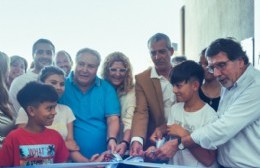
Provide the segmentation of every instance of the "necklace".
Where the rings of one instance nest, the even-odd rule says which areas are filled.
[[[211,97],[209,100],[209,105],[212,105],[213,101],[213,99]]]

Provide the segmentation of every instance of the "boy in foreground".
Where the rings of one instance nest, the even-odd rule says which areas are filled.
[[[29,82],[25,87],[20,90],[17,96],[18,101],[25,110],[28,116],[28,122],[24,128],[19,128],[13,131],[8,135],[4,141],[2,149],[0,151],[0,166],[21,166],[34,165],[45,164],[58,163],[67,162],[69,155],[69,153],[61,136],[57,131],[50,129],[46,128],[46,126],[50,126],[52,123],[56,114],[55,109],[57,102],[58,98],[58,94],[52,86],[35,82]]]
[[[162,138],[161,134],[162,135],[166,135],[169,137],[174,137],[159,148],[151,147],[146,151],[146,156],[152,159],[157,159],[164,160],[169,159],[169,164],[188,166],[201,167],[217,167],[216,160],[216,151],[204,149],[198,146],[191,148],[183,148],[182,142],[181,138],[186,135],[203,126],[213,121],[217,118],[215,111],[206,103],[201,100],[198,93],[199,88],[200,88],[204,78],[204,72],[201,66],[193,61],[185,61],[174,67],[171,72],[170,77],[170,81],[173,86],[173,91],[175,94],[178,102],[172,106],[171,112],[168,119],[167,126],[162,127],[161,132],[156,134],[157,137],[153,137],[157,139],[157,140]],[[182,128],[178,134],[179,136],[173,133],[172,125],[174,125]],[[172,146],[176,145],[178,142],[178,150],[176,151]]]

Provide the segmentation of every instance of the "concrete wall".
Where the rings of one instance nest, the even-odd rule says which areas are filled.
[[[185,48],[184,54],[188,57],[188,59],[198,60],[198,56],[201,50],[209,45],[209,43],[218,38],[225,37],[234,37],[240,41],[246,38],[253,37],[254,35],[254,0],[184,0],[185,20],[185,26],[184,30],[185,36],[184,40]]]

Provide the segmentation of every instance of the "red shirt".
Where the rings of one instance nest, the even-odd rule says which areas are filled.
[[[20,166],[33,165],[57,163],[66,162],[69,156],[69,152],[66,147],[64,141],[61,136],[57,131],[51,129],[45,128],[44,132],[37,133],[33,133],[29,132],[22,128],[19,128],[9,133],[9,134],[5,139],[3,143],[2,149],[0,151],[0,166]]]

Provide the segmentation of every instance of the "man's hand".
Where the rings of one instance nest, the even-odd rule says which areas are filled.
[[[162,160],[168,160],[172,158],[176,153],[178,150],[178,140],[176,139],[172,140],[171,140],[167,142],[162,146],[159,148],[154,152],[155,158]]]
[[[115,140],[114,139],[110,139],[112,140],[109,140],[107,145],[107,149],[113,153],[116,151],[116,147],[117,145]]]
[[[130,151],[130,156],[143,156],[144,152],[143,151],[143,147],[139,142],[135,141],[131,144]]]
[[[150,160],[156,160],[155,153],[156,149],[157,150],[155,146],[150,146],[145,152],[145,157],[149,159]]]
[[[150,136],[150,140],[152,143],[156,143],[156,140],[161,139],[162,139],[163,135],[165,134],[167,130],[167,126],[166,125],[162,125],[162,126],[156,128],[152,135]]]
[[[168,126],[167,129],[168,135],[177,135],[181,137],[183,137],[189,135],[190,133],[185,129],[179,125],[175,124]]]

